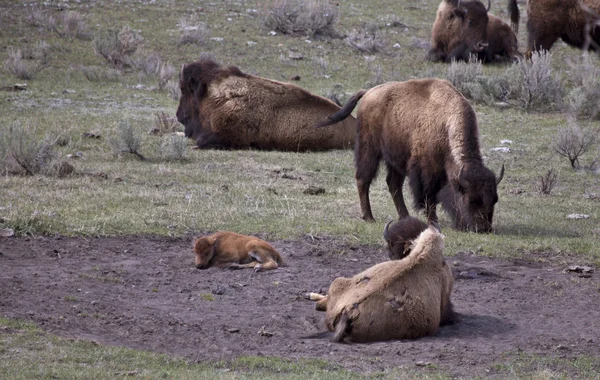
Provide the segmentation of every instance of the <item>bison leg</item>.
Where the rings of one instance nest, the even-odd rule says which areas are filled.
[[[254,250],[249,253],[250,256],[259,263],[254,267],[255,271],[270,270],[279,268],[277,263],[268,252],[258,249],[259,250]]]
[[[327,307],[327,297],[328,296],[317,293],[310,292],[305,294],[305,298],[310,299],[308,300],[316,301],[315,305],[315,309],[318,311],[326,311]]]
[[[559,34],[555,32],[548,32],[548,30],[538,30],[540,29],[533,21],[528,21],[527,25],[528,31],[528,50],[526,53],[526,55],[530,56],[531,52],[536,51],[545,50],[549,50],[558,39],[559,38]]]
[[[381,155],[370,146],[369,142],[362,141],[359,136],[355,150],[355,156],[356,172],[355,176],[357,183],[362,214],[362,218],[366,221],[370,222],[374,222],[375,220],[372,214],[369,197],[369,191],[372,180],[376,177],[381,156]]]
[[[351,333],[351,322],[349,317],[345,309],[342,312],[338,322],[335,328],[335,333],[332,339],[333,342],[342,342],[347,335]]]
[[[439,224],[436,208],[437,205],[429,198],[428,197],[425,201],[426,207],[427,221],[428,225],[434,226],[438,231],[441,231]]]
[[[387,167],[388,173],[386,179],[389,191],[392,197],[400,219],[409,216],[409,213],[405,204],[403,196],[402,189],[405,178],[405,176],[399,173],[392,167],[389,164]]]

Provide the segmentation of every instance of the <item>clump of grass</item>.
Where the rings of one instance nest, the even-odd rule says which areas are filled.
[[[130,122],[122,120],[119,123],[115,134],[107,140],[115,156],[125,153],[133,154],[142,160],[146,160],[145,156],[140,152],[143,139],[140,131],[133,127]]]
[[[165,84],[165,90],[167,91],[169,98],[170,98],[177,101],[180,99],[181,94],[181,90],[178,81],[174,81],[170,80]]]
[[[131,60],[131,65],[135,68],[141,71],[144,75],[155,77],[158,85],[157,87],[160,92],[165,89],[168,82],[175,76],[176,72],[175,68],[169,63],[163,61],[157,53],[150,53],[148,54],[143,54]]]
[[[381,51],[385,46],[385,42],[382,34],[377,25],[373,24],[366,24],[361,28],[352,30],[346,38],[345,41],[354,48],[363,53],[375,53]]]
[[[553,168],[551,168],[545,172],[545,174],[539,176],[538,181],[536,185],[536,189],[539,194],[544,195],[550,195],[552,191],[558,183],[559,177],[558,172]]]
[[[569,120],[569,127],[561,128],[554,140],[552,147],[559,155],[567,158],[574,169],[579,167],[579,158],[591,148],[595,142],[595,135],[589,131],[582,131],[580,127],[572,120]]]
[[[32,26],[38,28],[48,31],[57,32],[58,30],[56,19],[50,15],[48,13],[35,8],[32,8],[26,19],[27,23]]]
[[[110,64],[114,67],[120,70],[134,66],[133,55],[141,45],[143,41],[143,37],[128,26],[124,26],[120,31],[110,30],[98,34],[93,42],[95,52],[104,58]]]
[[[160,152],[162,158],[168,161],[183,161],[187,159],[187,137],[174,134],[170,134],[163,137],[160,147]]]
[[[476,83],[483,74],[483,66],[481,61],[476,59],[471,59],[467,62],[453,60],[447,70],[446,78],[465,96],[469,98],[473,98],[472,89],[473,83]]]
[[[154,126],[150,132],[152,134],[161,136],[166,134],[170,134],[176,132],[180,129],[179,124],[176,118],[162,111],[155,113]]]
[[[203,45],[210,36],[211,33],[208,27],[204,23],[199,21],[195,15],[185,18],[180,19],[178,26],[180,30],[181,34],[179,44],[184,45],[190,44],[199,45]]]
[[[308,0],[271,0],[264,5],[263,18],[263,23],[266,28],[291,36],[307,36],[312,37],[317,36],[337,38],[339,36],[335,29],[335,25],[339,17],[339,13],[337,7],[328,1]]]
[[[550,52],[544,51],[532,53],[531,60],[521,60],[507,71],[506,74],[510,81],[510,91],[512,96],[526,109],[550,109],[560,103],[563,91],[562,85],[553,73],[552,64],[552,56]]]
[[[58,34],[71,38],[75,37],[84,40],[91,40],[92,35],[87,26],[83,17],[79,12],[75,11],[69,11],[64,13],[62,21],[62,32]]]
[[[567,94],[565,102],[567,110],[571,116],[580,119],[592,119],[597,117],[600,113],[600,68],[596,67],[589,54],[584,54],[579,61],[571,64],[571,69],[574,88]]]
[[[122,76],[121,72],[115,69],[109,68],[105,68],[94,66],[80,66],[79,70],[89,82],[119,82]]]
[[[43,68],[43,65],[37,62],[26,62],[23,57],[23,51],[19,48],[13,47],[9,47],[8,52],[8,57],[4,63],[4,68],[16,77],[20,79],[29,80],[33,78],[33,76]]]
[[[39,173],[45,169],[50,168],[52,163],[56,156],[53,149],[54,143],[52,139],[48,136],[42,139],[37,136],[35,127],[26,127],[17,123],[8,127],[0,126],[0,153],[3,157],[0,161],[3,167],[0,170],[4,172],[8,172],[23,173],[27,175],[33,175]]]

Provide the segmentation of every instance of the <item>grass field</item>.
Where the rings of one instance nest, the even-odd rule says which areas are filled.
[[[20,48],[32,79],[17,78],[6,66],[0,73],[0,132],[7,137],[10,128],[21,128],[41,141],[46,137],[63,142],[53,147],[58,161],[67,161],[74,166],[74,174],[64,177],[46,173],[29,175],[6,173],[0,177],[0,228],[12,228],[17,235],[111,236],[140,234],[179,236],[225,229],[264,236],[270,239],[296,239],[306,236],[333,236],[345,244],[381,245],[383,224],[397,216],[383,177],[372,186],[371,200],[376,223],[368,224],[360,219],[352,152],[294,153],[247,151],[201,151],[188,149],[186,160],[165,160],[161,147],[167,137],[149,134],[160,112],[175,116],[178,68],[208,52],[224,65],[235,65],[248,73],[283,81],[299,76],[297,84],[319,95],[337,94],[343,101],[356,91],[386,81],[435,76],[446,78],[449,66],[423,61],[438,0],[375,0],[338,2],[336,30],[343,35],[358,30],[375,30],[379,49],[374,52],[360,52],[343,39],[287,36],[264,27],[261,16],[268,9],[270,2],[246,0],[197,1],[73,1],[53,2],[0,0],[0,63],[8,60],[12,48]],[[583,263],[600,265],[600,144],[593,145],[574,168],[551,148],[559,131],[568,125],[568,116],[563,107],[524,109],[515,104],[506,107],[475,102],[486,165],[497,173],[504,163],[507,171],[499,189],[500,200],[496,207],[494,235],[451,231],[448,216],[441,214],[448,255],[467,250],[483,255],[544,260],[547,256],[575,258]],[[272,367],[299,378],[350,375],[323,363],[296,364],[274,359],[266,365],[243,359],[233,364],[193,365],[150,354],[96,347],[91,344],[58,340],[30,327],[13,327],[14,321],[2,321],[2,328],[23,331],[3,339],[0,356],[8,359],[2,370],[10,378],[66,376],[73,370],[54,354],[33,366],[23,366],[24,356],[13,353],[39,351],[50,345],[66,352],[67,362],[76,364],[80,350],[91,356],[84,363],[109,355],[131,357],[141,363],[130,367],[120,364],[77,365],[78,378],[141,369],[137,377],[228,377],[281,376]],[[138,63],[124,69],[113,67],[93,49],[102,34],[128,26],[144,40],[132,56]],[[573,64],[582,53],[559,42],[553,49],[553,70],[567,93],[573,86]],[[129,123],[142,139],[143,162],[134,155],[113,153],[110,142],[123,122]],[[201,44],[181,44],[183,21],[202,24],[207,33]],[[540,177],[552,168],[558,173],[558,184],[548,196],[539,194]],[[152,56],[175,70],[169,83],[149,67]],[[81,36],[67,28],[67,13],[78,12]],[[597,136],[600,130],[598,120],[577,120],[581,128]],[[547,378],[533,366],[514,364],[517,377],[522,372]],[[506,20],[505,1],[493,0],[492,12]],[[484,74],[490,78],[502,74],[507,66],[484,66]],[[325,188],[325,195],[308,195],[303,192],[310,186]],[[588,214],[588,219],[569,220],[567,214]],[[526,37],[522,26],[519,38],[522,51]],[[491,150],[501,146],[511,148],[507,154]],[[83,133],[98,133],[99,139],[84,138]],[[26,91],[13,91],[15,84],[25,84]],[[538,358],[526,357],[522,363],[539,362]],[[145,367],[150,360],[162,363],[155,367]],[[592,66],[600,68],[598,57],[592,57]],[[409,375],[429,377],[428,372]]]

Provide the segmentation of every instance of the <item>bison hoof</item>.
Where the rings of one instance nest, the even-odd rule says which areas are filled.
[[[370,216],[363,216],[363,220],[370,223],[374,223],[375,221],[374,217]]]
[[[263,269],[262,265],[258,264],[260,265],[256,265],[254,268],[254,271],[257,272],[263,271]]]
[[[240,265],[238,264],[230,264],[228,268],[228,269],[232,270],[241,269]]]

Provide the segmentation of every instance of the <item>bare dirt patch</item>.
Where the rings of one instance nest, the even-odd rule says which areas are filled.
[[[321,358],[351,369],[371,371],[426,361],[457,376],[486,375],[494,371],[493,364],[519,352],[565,357],[600,354],[600,276],[596,273],[565,273],[567,266],[519,260],[509,261],[462,254],[452,257],[456,281],[452,300],[462,322],[441,329],[437,336],[408,341],[397,341],[368,344],[334,344],[325,339],[301,338],[324,330],[324,314],[314,310],[313,304],[301,296],[306,291],[325,291],[336,276],[350,276],[388,258],[383,248],[342,246],[334,240],[277,241],[272,243],[284,256],[288,266],[260,274],[249,270],[234,271],[214,268],[202,271],[193,267],[192,238],[173,239],[153,237],[86,238],[0,238],[0,316],[32,320],[46,330],[64,336],[95,340],[103,344],[119,345],[177,355],[200,361],[229,359],[244,355],[260,355],[290,358]]]

